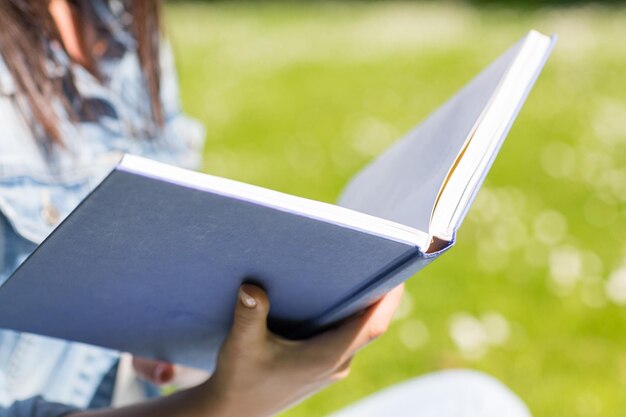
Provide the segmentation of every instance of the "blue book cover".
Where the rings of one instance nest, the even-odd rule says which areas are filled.
[[[414,274],[454,244],[454,236],[515,117],[546,60],[555,40],[532,31],[424,122],[369,165],[350,182],[337,205],[318,202],[204,174],[188,171],[128,154],[82,203],[68,216],[0,288],[0,327],[88,343],[209,370],[213,368],[218,350],[230,327],[238,288],[244,282],[254,282],[266,289],[271,300],[270,329],[289,338],[305,338],[364,308]]]

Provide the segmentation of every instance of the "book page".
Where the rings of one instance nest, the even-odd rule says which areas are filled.
[[[462,154],[455,163],[453,169],[447,177],[433,213],[430,226],[431,232],[441,236],[451,236],[460,225],[477,193],[521,107],[547,59],[556,40],[532,30],[526,38],[516,59],[508,71],[500,87],[489,104],[471,138],[463,149]]]
[[[442,185],[469,137],[471,136],[484,110],[498,88],[503,77],[518,53],[522,43],[521,41],[499,58],[415,129],[395,144],[354,177],[344,190],[338,204],[344,207],[403,224],[428,233],[433,210]]]

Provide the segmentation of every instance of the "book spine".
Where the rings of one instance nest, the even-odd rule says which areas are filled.
[[[387,293],[410,278],[454,245],[454,236],[447,246],[434,253],[424,253],[418,248],[403,257],[368,281],[362,288],[323,313],[317,318],[301,324],[292,332],[285,336],[291,339],[304,339],[319,333],[331,327],[338,322],[372,305]]]

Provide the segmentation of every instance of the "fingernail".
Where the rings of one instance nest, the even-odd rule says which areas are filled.
[[[161,383],[165,382],[165,375],[167,371],[166,366],[166,365],[161,364],[156,367],[154,373],[154,378],[156,382]]]
[[[251,309],[256,307],[257,303],[257,301],[254,297],[247,293],[241,288],[240,288],[239,292],[239,296],[241,301],[244,306]]]

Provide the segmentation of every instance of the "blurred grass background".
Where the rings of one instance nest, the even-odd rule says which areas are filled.
[[[166,8],[167,25],[177,54],[184,107],[208,127],[203,171],[314,199],[333,202],[350,176],[444,101],[531,28],[560,35],[558,46],[513,128],[477,200],[459,234],[458,246],[409,282],[405,300],[389,333],[357,357],[350,377],[283,414],[290,417],[321,416],[391,384],[429,372],[452,367],[476,368],[498,377],[525,400],[536,417],[626,416],[626,253],[624,217],[626,213],[626,11],[622,6],[587,4],[541,8],[478,3],[314,2],[175,3]]]

